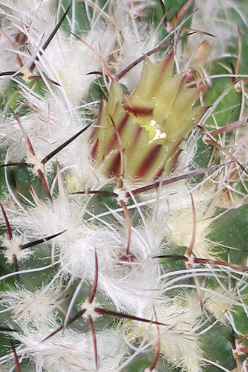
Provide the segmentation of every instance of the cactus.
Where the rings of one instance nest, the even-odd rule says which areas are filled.
[[[68,1],[0,0],[0,46],[2,53],[0,64],[0,175],[1,179],[0,196],[1,249],[0,254],[0,371],[75,372],[83,371],[116,372],[156,372],[163,371],[210,372],[221,371],[244,372],[248,370],[248,319],[247,286],[248,264],[247,231],[247,68],[246,64],[247,46],[245,34],[248,23],[248,6],[244,0],[186,0],[174,1],[120,0]]]

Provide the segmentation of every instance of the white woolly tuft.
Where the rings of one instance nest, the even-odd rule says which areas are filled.
[[[35,151],[37,159],[41,160],[47,155],[65,142],[82,129],[89,124],[76,110],[71,112],[68,109],[66,104],[63,99],[56,95],[48,97],[45,100],[40,97],[32,95],[30,91],[25,91],[24,96],[27,100],[27,104],[33,108],[33,112],[26,115],[20,118],[21,123],[26,133],[30,139]],[[89,128],[56,155],[53,159],[46,164],[46,168],[49,172],[52,164],[57,160],[62,168],[67,168],[69,173],[78,185],[82,187],[95,185],[98,183],[96,172],[93,168],[90,158],[89,139],[91,129]],[[28,161],[25,139],[21,130],[16,120],[2,118],[0,125],[1,134],[0,141],[4,146],[9,145],[9,161],[21,161],[24,157]]]
[[[196,35],[190,38],[189,41],[193,49],[191,52],[193,57],[199,45],[203,40],[207,40],[211,46],[211,52],[210,57],[211,59],[222,58],[228,53],[228,48],[235,43],[235,36],[238,37],[238,32],[236,24],[232,20],[231,16],[234,14],[247,26],[247,22],[245,14],[243,12],[242,7],[239,1],[227,0],[208,0],[204,1],[200,0],[196,0],[195,4],[197,11],[193,17],[192,22],[192,28],[198,30],[205,32],[209,32],[215,36],[213,38],[203,34]]]
[[[62,333],[58,334],[43,342],[41,340],[54,330],[53,328],[46,329],[40,329],[30,330],[22,335],[17,335],[17,338],[24,346],[21,351],[22,355],[30,358],[34,361],[37,371],[42,369],[48,372],[69,372],[67,371],[78,372],[84,370],[90,372],[95,371],[94,352],[91,333],[80,333],[70,330],[66,330]],[[124,355],[125,350],[119,332],[114,331],[105,331],[97,333],[97,339],[99,363],[99,372],[112,372],[119,371],[118,367]]]
[[[138,58],[148,51],[158,43],[158,34],[152,27],[144,24],[144,22],[135,21],[133,11],[140,9],[145,8],[147,4],[140,4],[140,8],[138,8],[136,3],[131,1],[128,7],[128,2],[119,2],[115,7],[113,16],[116,27],[116,31],[119,36],[117,39],[118,43],[117,58],[115,61],[115,69],[119,72],[123,70]],[[142,64],[140,63],[129,71],[122,79],[121,82],[125,84],[131,92],[137,84],[142,68]],[[148,5],[153,5],[150,1]]]
[[[56,2],[53,0],[44,1],[42,0],[1,0],[0,5],[1,5],[3,14],[16,30],[22,31],[25,34],[27,34],[28,38],[31,43],[40,41],[41,32],[42,30],[43,37],[47,36],[54,26],[56,13],[55,11],[56,7]]]
[[[27,249],[23,250],[21,249],[21,245],[23,242],[23,237],[19,236],[14,236],[13,239],[9,240],[6,236],[2,241],[3,247],[4,247],[4,251],[3,253],[8,263],[14,263],[15,260],[20,261],[24,260],[25,259],[30,256],[31,252]]]
[[[55,320],[56,314],[59,307],[60,302],[63,298],[63,294],[59,287],[55,288],[52,287],[44,288],[34,291],[30,291],[24,288],[20,287],[15,291],[8,291],[4,293],[1,297],[0,305],[5,308],[5,311],[10,311],[13,320],[20,328],[37,327],[47,324],[52,324]]]
[[[51,203],[37,200],[37,204],[34,208],[30,208],[26,211],[18,211],[19,215],[13,216],[13,224],[21,230],[25,229],[28,239],[37,239],[41,237],[53,235],[65,230],[67,232],[56,238],[57,242],[61,244],[76,240],[81,232],[81,206],[69,201],[69,199],[65,196],[60,196]]]
[[[209,293],[206,293],[205,300],[207,309],[211,312],[218,321],[225,324],[226,322],[226,315],[230,313],[231,312],[235,312],[235,306],[237,310],[237,306],[241,306],[238,299],[237,295],[232,291],[224,288],[220,288],[218,289],[217,289],[213,292],[209,291]]]
[[[0,72],[12,71],[16,71],[17,68],[19,68],[17,62],[15,53],[11,52],[11,50],[14,46],[13,45],[10,37],[8,34],[8,30],[5,31],[3,27],[3,31],[0,35],[0,48],[1,52],[0,67]],[[7,76],[4,76],[0,77],[0,92],[4,91],[5,90],[9,83],[10,78]]]
[[[94,74],[88,75],[87,74],[103,68],[108,56],[113,48],[114,40],[112,31],[107,29],[105,25],[100,24],[95,26],[86,37],[82,37],[81,40],[66,36],[63,32],[58,32],[54,40],[53,40],[40,60],[39,67],[48,77],[61,85],[58,88],[70,103],[74,105],[79,105],[81,100],[87,97],[89,87],[92,81],[96,78]]]
[[[142,315],[148,319],[154,318],[153,313],[155,309],[156,315],[156,319],[161,322],[167,325],[165,326],[159,326],[160,338],[160,351],[166,358],[169,362],[173,363],[176,367],[181,368],[189,372],[197,372],[201,371],[201,365],[202,353],[196,330],[200,323],[200,306],[197,307],[189,301],[180,297],[173,300],[154,301],[153,306],[146,309]],[[129,330],[127,334],[128,339],[133,340],[140,338],[144,339],[149,345],[156,345],[158,338],[158,331],[156,325],[141,323],[143,322],[135,322]]]
[[[155,216],[158,228],[162,230],[166,236],[169,242],[179,246],[189,247],[192,240],[192,236],[194,229],[194,220],[192,203],[189,191],[184,182],[181,182],[161,190],[158,201],[158,206],[155,206]],[[210,231],[210,226],[215,209],[213,201],[215,194],[214,190],[203,188],[192,193],[196,211],[195,237],[193,251],[198,257],[207,258],[211,256],[208,248],[209,244],[207,240],[207,236]],[[163,199],[163,203],[159,201]]]

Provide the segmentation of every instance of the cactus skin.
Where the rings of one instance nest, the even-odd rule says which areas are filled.
[[[184,74],[173,74],[174,58],[172,54],[159,63],[153,63],[147,59],[144,63],[141,79],[133,93],[125,95],[119,83],[113,83],[110,90],[108,100],[103,102],[99,120],[99,127],[93,131],[92,156],[95,160],[96,166],[100,166],[103,172],[108,176],[119,176],[123,175],[128,179],[140,181],[150,181],[162,175],[168,175],[175,166],[181,143],[192,129],[199,118],[202,108],[193,106],[199,97],[199,92],[196,87],[188,87]]]

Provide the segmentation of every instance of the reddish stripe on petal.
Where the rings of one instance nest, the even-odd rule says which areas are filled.
[[[136,116],[148,116],[152,115],[153,111],[153,108],[145,107],[132,106],[124,105],[125,110],[132,114]]]
[[[158,157],[162,148],[162,145],[158,144],[150,151],[142,163],[137,173],[137,177],[140,178],[144,177],[149,172],[152,167],[154,163]]]
[[[124,129],[125,128],[129,118],[129,114],[127,112],[120,122],[116,129],[115,127],[114,129],[114,133],[110,143],[108,147],[108,152],[109,152],[114,149],[115,146],[118,142],[118,138],[116,132],[117,131],[118,131],[120,138],[122,134]]]
[[[121,156],[119,152],[114,156],[111,166],[108,170],[108,174],[111,176],[120,176],[121,170]]]

